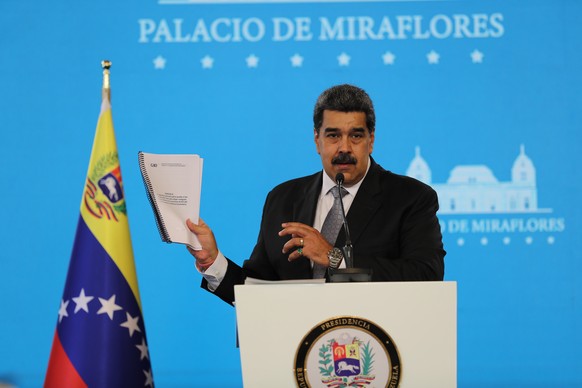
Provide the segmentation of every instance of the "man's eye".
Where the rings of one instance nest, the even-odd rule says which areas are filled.
[[[327,133],[326,137],[331,138],[337,138],[338,136],[338,134],[334,133]]]

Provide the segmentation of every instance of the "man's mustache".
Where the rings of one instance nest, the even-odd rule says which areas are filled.
[[[332,159],[332,164],[356,164],[357,160],[355,157],[350,154],[344,153],[340,153],[340,154]]]

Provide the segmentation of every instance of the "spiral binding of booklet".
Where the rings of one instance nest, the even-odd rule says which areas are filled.
[[[164,220],[158,207],[156,202],[153,197],[153,187],[149,175],[145,166],[145,160],[144,153],[140,151],[138,154],[140,169],[146,192],[147,197],[150,204],[154,213],[156,224],[161,238],[163,242],[171,243],[170,237],[166,227],[164,223]]]

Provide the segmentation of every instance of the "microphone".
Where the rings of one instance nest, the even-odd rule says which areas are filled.
[[[342,173],[338,173],[335,178],[340,194],[340,200],[344,229],[346,240],[343,250],[344,258],[346,262],[346,268],[335,269],[331,269],[328,271],[329,281],[333,283],[348,282],[371,282],[373,272],[371,268],[354,268],[353,246],[352,245],[350,234],[343,203],[343,197],[341,196],[342,186],[344,182],[344,176]]]
[[[336,175],[335,179],[340,195],[340,202],[343,221],[345,236],[345,244],[343,248],[344,258],[346,262],[346,268],[353,268],[353,248],[346,216],[344,206],[343,204],[342,187],[345,178],[341,172]]]

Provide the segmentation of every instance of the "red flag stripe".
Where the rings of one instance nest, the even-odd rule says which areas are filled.
[[[59,388],[63,387],[72,388],[86,388],[87,386],[77,372],[64,350],[61,343],[57,332],[55,332],[52,349],[49,361],[48,369],[46,375],[44,385],[45,388]]]

